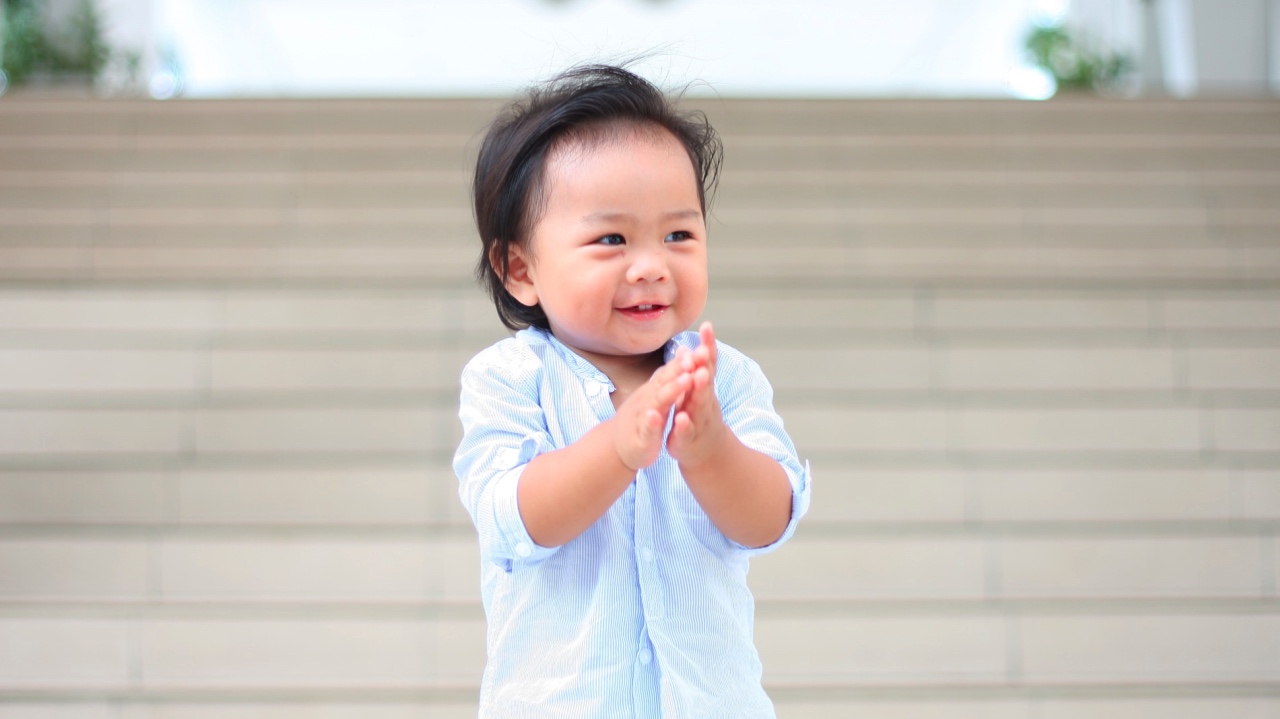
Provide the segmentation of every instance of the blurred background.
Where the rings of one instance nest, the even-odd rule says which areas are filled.
[[[1276,718],[1280,713],[1280,104],[1280,0],[792,0],[512,0],[354,3],[331,0],[5,0],[0,107],[0,719],[388,719],[473,716],[485,645],[474,531],[458,500],[449,461],[459,436],[456,377],[465,360],[506,334],[470,272],[478,254],[466,186],[483,128],[509,93],[575,62],[646,56],[637,69],[706,112],[725,139],[726,162],[711,222],[711,318],[723,339],[758,359],[775,385],[777,406],[814,474],[813,508],[790,545],[753,563],[757,642],[780,718]]]

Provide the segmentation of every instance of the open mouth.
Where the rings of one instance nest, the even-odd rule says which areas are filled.
[[[667,307],[667,305],[657,304],[639,304],[630,307],[620,308],[619,311],[631,317],[638,319],[646,319],[655,318],[661,315]]]

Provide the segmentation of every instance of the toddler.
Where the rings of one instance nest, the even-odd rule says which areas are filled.
[[[704,309],[708,288],[706,202],[719,170],[720,140],[701,114],[680,114],[657,88],[621,67],[593,66],[572,70],[508,106],[492,124],[480,150],[474,178],[474,204],[483,250],[477,271],[493,298],[501,321],[517,334],[481,352],[462,371],[460,416],[465,434],[453,460],[461,496],[479,534],[488,658],[481,685],[481,718],[773,717],[753,639],[754,602],[746,581],[749,557],[777,547],[792,534],[809,501],[809,477],[772,406],[772,390],[756,363],[715,339],[711,323],[686,333]]]

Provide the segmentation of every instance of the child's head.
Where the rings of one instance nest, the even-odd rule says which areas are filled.
[[[623,68],[594,66],[572,70],[506,107],[490,128],[479,153],[473,187],[476,219],[484,250],[476,271],[493,297],[503,324],[512,329],[533,326],[551,330],[579,350],[635,354],[663,333],[662,343],[697,318],[706,300],[705,211],[720,165],[720,142],[702,114],[680,114],[657,88]],[[620,344],[602,335],[637,337],[638,344]]]

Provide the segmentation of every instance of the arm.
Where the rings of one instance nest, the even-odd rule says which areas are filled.
[[[649,381],[630,395],[611,419],[598,425],[570,446],[539,455],[529,462],[520,479],[517,492],[520,515],[532,540],[544,547],[559,546],[577,537],[601,517],[626,489],[641,469],[653,463],[660,452],[666,417],[677,399],[692,386],[692,377],[672,362],[658,369]]]
[[[594,428],[571,446],[558,449],[552,447],[540,398],[538,362],[513,342],[496,345],[471,362],[462,370],[460,412],[464,435],[452,463],[459,480],[459,494],[479,533],[481,556],[510,572],[517,564],[538,563],[555,552],[555,547],[576,537],[602,515],[631,482],[639,468],[653,463],[660,451],[665,419],[676,398],[690,387],[693,379],[673,366],[664,366],[621,405],[612,419]]]
[[[771,544],[781,538],[792,517],[792,486],[787,474],[776,459],[745,445],[725,423],[714,390],[716,351],[714,332],[709,322],[699,329],[701,344],[694,352],[681,354],[673,364],[680,364],[692,377],[692,388],[678,405],[668,445],[669,452],[678,461],[687,485],[707,515],[726,537],[746,547],[759,547]]]

